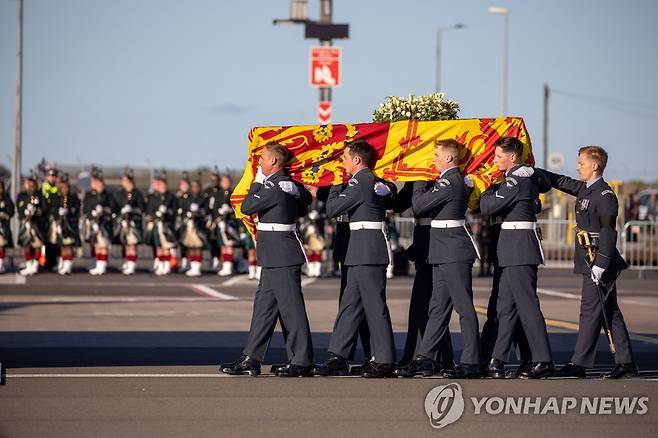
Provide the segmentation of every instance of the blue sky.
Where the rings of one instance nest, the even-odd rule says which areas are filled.
[[[301,26],[272,26],[272,18],[287,18],[290,3],[286,0],[250,1],[186,0],[25,0],[24,71],[24,167],[28,167],[43,156],[61,163],[96,163],[102,165],[150,165],[182,168],[216,164],[220,167],[242,167],[246,158],[246,135],[252,126],[284,124],[312,124],[316,121],[317,90],[308,86],[308,53],[315,40],[304,40]],[[337,42],[343,49],[343,86],[334,91],[333,122],[369,122],[373,110],[387,95],[428,94],[434,88],[435,28],[462,22],[468,27],[443,34],[442,89],[461,104],[461,118],[499,115],[502,18],[487,14],[487,6],[494,4],[510,8],[509,114],[524,116],[537,153],[542,141],[542,87],[545,82],[553,89],[568,93],[551,96],[550,150],[566,154],[565,172],[572,174],[578,145],[601,144],[611,153],[608,178],[657,180],[658,159],[655,129],[658,124],[658,25],[658,2],[651,0],[466,1],[420,0],[334,0],[334,21],[350,23],[351,39]],[[0,0],[0,163],[9,166],[13,145],[16,25],[17,0]],[[311,17],[317,17],[317,0],[311,0]],[[568,94],[592,96],[608,99],[574,98]]]

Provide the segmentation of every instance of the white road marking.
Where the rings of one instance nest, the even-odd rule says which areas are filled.
[[[83,373],[79,374],[71,373],[56,373],[54,374],[7,374],[6,378],[212,378],[235,377],[230,375],[222,374],[170,374],[148,373],[129,373],[113,374],[91,373]]]
[[[237,283],[242,282],[242,280],[247,279],[248,279],[248,277],[245,273],[245,275],[238,275],[231,277],[233,278],[228,279],[221,283],[221,286],[231,286]]]
[[[541,294],[558,297],[570,299],[580,299],[580,295],[566,292],[563,292],[552,290],[540,288],[537,288],[537,292]]]
[[[192,297],[176,297],[154,296],[142,296],[134,297],[118,296],[114,297],[106,296],[102,297],[98,296],[77,296],[55,297],[27,296],[4,296],[0,297],[0,303],[19,303],[23,302],[36,303],[80,303],[93,302],[103,303],[107,302],[116,303],[155,302],[195,302],[216,301],[216,298],[212,298],[204,296]]]
[[[193,284],[188,287],[199,294],[210,297],[225,300],[238,300],[238,298],[234,296],[220,292],[208,286],[201,284]]]
[[[0,284],[25,284],[26,282],[26,277],[19,274],[6,274],[4,275],[0,275]]]

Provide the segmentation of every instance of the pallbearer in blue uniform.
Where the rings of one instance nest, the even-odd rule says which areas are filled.
[[[59,248],[59,255],[62,260],[58,268],[59,275],[67,275],[72,273],[72,264],[75,248],[80,247],[81,243],[78,224],[80,216],[81,203],[79,198],[75,191],[71,191],[68,174],[63,174],[60,178],[57,185],[58,189],[57,193],[51,194],[48,211],[49,221],[49,239],[55,246]]]
[[[410,261],[415,263],[415,275],[410,298],[408,318],[408,326],[403,355],[398,363],[398,367],[403,368],[410,364],[418,354],[429,316],[429,309],[433,286],[432,275],[432,267],[428,262],[430,242],[430,225],[432,220],[431,211],[423,214],[414,214],[413,244],[406,251]],[[434,361],[436,374],[451,374],[454,370],[453,352],[450,332],[446,327],[446,332],[436,357],[430,358]],[[412,199],[414,182],[406,182],[396,196],[394,209],[395,213],[401,213],[412,207]],[[426,189],[431,190],[434,186],[435,181],[425,182]]]
[[[593,246],[586,248],[574,239],[576,245],[574,254],[575,272],[583,275],[578,338],[573,355],[570,362],[559,370],[558,374],[563,377],[585,378],[586,370],[594,365],[600,331],[604,323],[603,308],[607,318],[614,348],[614,358],[616,365],[612,372],[602,375],[603,378],[615,379],[636,376],[638,372],[633,356],[627,327],[617,301],[616,280],[618,276],[628,265],[616,248],[617,229],[618,200],[613,190],[603,178],[603,173],[608,161],[608,153],[600,146],[587,146],[579,149],[577,169],[581,181],[546,171],[554,188],[576,197],[576,220],[580,235],[584,233]],[[588,249],[592,250],[593,260],[588,260]],[[602,301],[598,294],[602,292],[606,293]]]
[[[286,346],[289,357],[288,365],[276,369],[276,374],[281,377],[312,376],[312,360],[313,350],[309,325],[301,287],[301,267],[305,262],[305,255],[297,231],[297,218],[305,216],[312,199],[308,190],[292,181],[285,170],[292,156],[287,149],[279,144],[267,144],[260,158],[259,172],[241,207],[243,214],[258,214],[258,234],[257,257],[262,270],[259,284],[254,300],[253,312],[249,336],[241,357],[233,363],[219,365],[222,372],[233,375],[249,374],[255,376],[260,374],[262,363],[279,315],[287,333]]]
[[[359,327],[365,315],[370,330],[373,359],[363,371],[362,377],[393,377],[395,353],[390,316],[386,301],[386,268],[390,261],[385,227],[386,199],[373,189],[377,180],[371,169],[376,159],[376,153],[372,146],[362,139],[346,144],[343,159],[343,164],[347,173],[352,176],[347,185],[335,185],[330,190],[326,205],[327,216],[334,217],[347,213],[349,217],[350,237],[344,264],[347,268],[347,283],[340,305],[329,347],[330,358],[316,369],[316,375],[345,375],[349,372],[347,360],[355,342]]]
[[[520,320],[528,340],[533,363],[519,374],[523,378],[541,378],[553,375],[554,367],[545,323],[537,294],[537,267],[545,262],[537,230],[536,215],[536,204],[540,191],[537,183],[530,178],[515,177],[511,174],[521,167],[522,143],[515,137],[503,137],[496,141],[494,162],[507,176],[499,187],[492,187],[483,193],[480,202],[480,207],[483,214],[490,216],[501,216],[502,220],[496,255],[501,272],[497,308],[499,324],[497,337],[489,367],[489,375],[494,378],[505,378],[505,363],[508,359],[516,328],[516,317]]]
[[[121,188],[115,196],[118,205],[119,211],[115,225],[115,239],[122,247],[125,261],[121,268],[124,275],[132,275],[136,272],[137,250],[137,246],[143,242],[143,227],[142,220],[145,209],[145,201],[141,192],[135,187],[134,180],[134,175],[132,169],[127,169],[121,180]]]
[[[453,308],[459,313],[463,344],[461,365],[451,376],[457,377],[476,378],[480,376],[480,370],[478,320],[473,303],[472,280],[471,272],[474,261],[478,256],[477,246],[466,224],[465,217],[468,201],[468,188],[459,169],[459,152],[464,146],[454,140],[439,140],[437,144],[435,163],[436,168],[440,173],[440,177],[429,190],[426,183],[421,181],[415,182],[412,203],[414,213],[419,215],[430,214],[431,225],[428,261],[432,266],[433,289],[429,307],[429,317],[417,356],[409,366],[397,370],[398,376],[411,377],[417,375],[430,376],[435,374],[434,359],[449,333],[448,328]]]
[[[14,246],[13,237],[11,232],[10,221],[15,213],[14,204],[10,196],[6,191],[4,180],[0,178],[0,274],[5,273],[6,269],[5,261],[7,248],[13,248]]]

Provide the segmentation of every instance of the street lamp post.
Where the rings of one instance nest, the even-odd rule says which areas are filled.
[[[437,29],[436,47],[436,73],[435,77],[436,81],[436,93],[441,91],[440,81],[441,65],[441,58],[442,36],[442,32],[446,31],[464,28],[466,26],[462,23],[458,23],[454,25],[449,27],[443,27]]]
[[[15,121],[15,142],[12,167],[11,190],[11,198],[15,201],[20,190],[22,161],[22,103],[23,99],[22,92],[23,62],[23,20],[24,0],[19,0],[18,5],[17,47],[16,58],[17,56],[16,69]],[[12,227],[13,235],[17,237],[19,225],[18,220],[16,217],[12,222]]]
[[[502,58],[502,67],[501,90],[501,105],[502,115],[507,115],[508,84],[508,38],[509,16],[509,9],[504,7],[494,6],[490,6],[487,11],[491,14],[503,16],[503,35]]]

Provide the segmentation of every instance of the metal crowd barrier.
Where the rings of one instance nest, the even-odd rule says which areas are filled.
[[[647,270],[658,270],[658,236],[656,222],[650,221],[630,221],[625,223],[621,232],[618,237],[622,242],[622,255],[630,265],[630,269],[638,271],[640,279]]]

